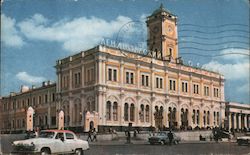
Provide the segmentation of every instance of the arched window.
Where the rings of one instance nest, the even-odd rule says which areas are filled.
[[[214,127],[216,124],[216,112],[214,110]]]
[[[217,112],[217,125],[219,125],[219,112]]]
[[[128,103],[125,103],[124,108],[124,120],[127,121],[128,121],[128,110],[129,106],[128,108]]]
[[[196,112],[194,109],[193,112],[192,118],[193,124],[195,124],[195,120]]]
[[[206,123],[206,111],[204,111],[203,122],[205,127]]]
[[[87,111],[90,111],[90,102],[87,102]]]
[[[140,117],[140,121],[143,122],[144,122],[144,106],[145,105],[141,104],[140,109],[140,114],[139,112]]]
[[[172,116],[174,123],[176,120],[176,108],[174,108],[173,111],[173,116]]]
[[[134,104],[131,104],[130,109],[130,121],[134,121],[134,110],[135,112],[134,108],[135,110]]]
[[[146,105],[146,122],[149,122],[149,105]]]
[[[91,110],[90,108],[91,112],[95,111],[95,102],[93,100],[91,103]]]
[[[199,110],[197,110],[196,121],[197,121],[197,125],[199,125],[199,120],[200,122],[199,117],[200,113],[199,115]]]
[[[114,102],[113,105],[113,120],[116,121],[118,120],[117,112],[118,108],[118,106],[117,102]]]
[[[211,124],[210,123],[210,112],[208,110],[207,115],[207,125]]]
[[[106,108],[106,118],[107,120],[111,120],[111,102],[109,101],[107,101]]]

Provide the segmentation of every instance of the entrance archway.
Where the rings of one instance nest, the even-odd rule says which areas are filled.
[[[154,115],[155,121],[155,127],[156,127],[160,129],[164,128],[163,127],[163,108],[161,105],[160,108],[157,106],[155,106],[155,111]]]
[[[90,130],[94,129],[94,122],[92,121],[90,121],[89,128]]]

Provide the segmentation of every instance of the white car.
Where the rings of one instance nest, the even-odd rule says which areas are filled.
[[[21,154],[28,153],[39,153],[42,155],[53,154],[57,154],[74,153],[77,155],[82,155],[85,150],[89,149],[89,145],[88,142],[77,138],[75,134],[71,131],[67,130],[45,130],[40,132],[40,134],[38,138],[33,138],[25,140],[15,141],[12,144],[14,148],[14,153],[23,153]]]

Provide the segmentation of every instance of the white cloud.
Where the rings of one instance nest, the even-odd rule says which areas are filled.
[[[36,14],[31,18],[27,19],[23,21],[18,24],[22,33],[29,39],[32,39],[46,41],[54,41],[62,43],[65,50],[73,52],[77,52],[94,46],[100,42],[104,37],[110,37],[119,31],[122,25],[132,20],[130,18],[122,16],[118,16],[115,20],[109,21],[102,19],[94,17],[89,18],[83,17],[70,20],[61,20],[57,22],[47,25],[48,20],[40,14]]]
[[[29,84],[40,83],[46,80],[44,77],[39,77],[30,75],[26,72],[20,72],[16,74],[17,79],[21,80],[21,81],[29,83]]]
[[[2,14],[1,17],[1,43],[2,41],[4,45],[11,47],[22,47],[24,44],[24,42],[20,35],[19,35],[17,30],[15,26],[16,22],[15,20],[9,17],[8,17],[4,14]]]
[[[249,50],[233,49],[229,49],[221,52],[220,54],[237,53],[245,53],[246,55],[229,54],[222,57],[221,57],[220,61],[213,60],[203,66],[204,68],[222,73],[225,77],[226,79],[226,83],[227,83],[235,84],[235,88],[229,88],[235,90],[233,91],[228,91],[231,93],[237,93],[240,95],[239,96],[243,94],[248,94],[250,93],[249,86],[250,85],[249,80],[250,71],[249,56]],[[228,94],[229,96],[233,96],[232,94]]]
[[[213,60],[202,66],[205,68],[210,69],[208,70],[218,71],[223,74],[225,75],[226,79],[235,80],[240,80],[249,79],[249,72],[250,68],[249,61],[249,50],[235,49],[229,49],[221,51],[221,54],[229,54],[223,56],[220,62]],[[233,53],[243,53],[247,55],[243,55],[231,54]]]

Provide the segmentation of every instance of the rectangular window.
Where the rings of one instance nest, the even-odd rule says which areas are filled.
[[[142,75],[142,79],[141,77],[142,82],[142,86],[145,86],[145,75]]]
[[[112,69],[110,67],[108,70],[108,80],[111,81],[112,81]]]
[[[115,68],[113,71],[113,81],[117,81],[117,70]]]
[[[209,87],[208,86],[204,86],[204,96],[209,96]]]
[[[149,76],[146,76],[146,86],[149,86]]]
[[[142,74],[141,77],[141,85],[144,86],[149,86],[149,76],[144,74]]]
[[[129,80],[129,72],[126,72],[126,83],[129,84],[130,83]]]
[[[193,93],[195,94],[199,94],[199,85],[197,84],[193,84]]]
[[[214,97],[219,97],[219,89],[218,88],[214,88]]]
[[[163,80],[164,79],[160,78],[160,87],[162,90],[163,86]]]
[[[117,81],[117,70],[115,69],[109,68],[108,71],[108,80],[111,81]]]
[[[163,88],[163,79],[158,77],[156,77],[156,88]]]
[[[176,89],[176,81],[174,80],[169,80],[169,88],[171,91],[175,91]]]
[[[182,84],[182,92],[183,92],[187,93],[188,91],[187,86],[188,88],[188,83],[185,81],[183,81]]]
[[[130,76],[131,84],[135,83],[134,82],[134,75],[135,74],[131,73],[130,74],[131,78]]]
[[[156,81],[156,88],[159,88],[159,78],[157,76]]]
[[[134,73],[129,71],[127,71],[126,74],[126,83],[129,84],[134,84]]]

